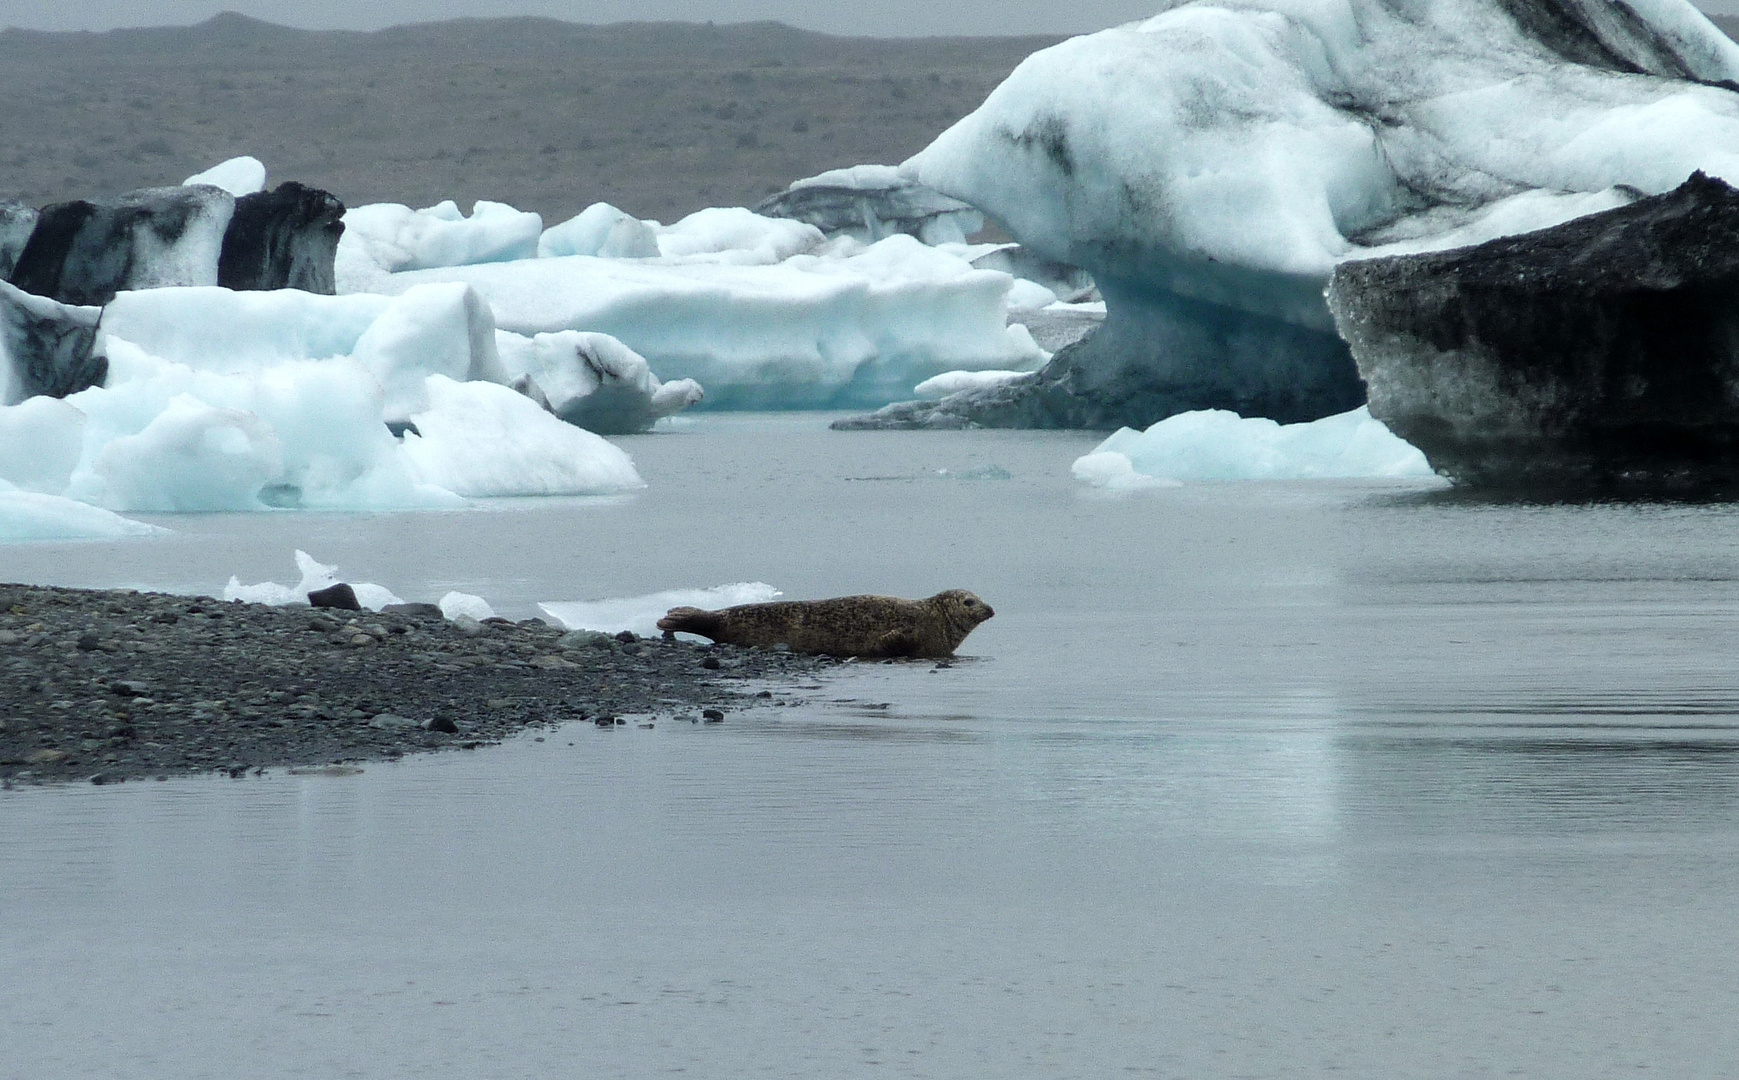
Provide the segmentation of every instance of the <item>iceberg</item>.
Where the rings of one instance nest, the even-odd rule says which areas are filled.
[[[539,239],[537,253],[539,257],[548,258],[576,255],[609,258],[657,258],[660,254],[657,228],[609,204],[600,202],[592,205],[573,218],[545,230]]]
[[[1188,480],[1270,480],[1344,478],[1426,479],[1436,475],[1420,451],[1394,435],[1363,406],[1345,413],[1313,421],[1282,425],[1264,418],[1245,418],[1224,410],[1203,410],[1176,414],[1141,431],[1123,428],[1073,464],[1075,477],[1098,487],[1127,488],[1168,484]]]
[[[974,111],[901,166],[902,174],[993,215],[1025,248],[1092,273],[1109,307],[1104,328],[1057,355],[1040,378],[987,393],[984,409],[945,400],[937,411],[970,422],[1011,426],[1141,426],[1180,410],[1219,408],[1291,422],[1341,413],[1363,401],[1363,387],[1321,295],[1340,261],[1466,244],[1548,226],[1674,188],[1695,170],[1739,180],[1739,49],[1685,0],[1434,0],[1185,0],[1146,20],[1065,42],[1030,56]]]
[[[118,291],[180,285],[215,285],[224,236],[235,207],[235,197],[218,187],[202,185],[143,189],[100,202],[78,201],[55,204],[43,209],[9,276],[12,284],[27,293],[72,305],[105,305]]]
[[[36,395],[61,397],[103,382],[107,374],[107,360],[93,353],[101,311],[100,307],[66,305],[24,292],[0,280],[0,406],[17,404]]]
[[[862,165],[829,171],[793,182],[788,188],[756,205],[755,213],[770,217],[788,218],[810,224],[829,236],[845,235],[869,244],[895,234],[913,235],[928,244],[959,243],[984,229],[984,215],[967,203],[947,196],[900,173],[897,167],[885,165]]]
[[[112,512],[61,496],[20,490],[0,480],[0,542],[75,540],[109,540],[160,534],[168,531],[155,526],[125,518]]]
[[[344,232],[337,245],[336,257],[340,291],[368,291],[369,284],[379,273],[535,258],[544,227],[540,216],[497,202],[477,201],[467,218],[450,199],[432,207],[415,210],[401,204],[373,204],[350,208],[343,215]]]
[[[101,332],[94,348],[103,355],[112,354],[115,341],[127,342],[151,355],[201,371],[229,374],[260,371],[285,362],[352,356],[365,366],[384,388],[386,419],[399,421],[423,406],[422,379],[433,373],[460,379],[507,380],[495,351],[495,329],[490,310],[476,293],[459,284],[438,284],[407,290],[397,298],[374,295],[319,296],[291,289],[268,292],[241,292],[215,287],[152,290],[119,294],[102,311]]]
[[[627,453],[601,437],[558,419],[515,390],[485,382],[459,382],[436,374],[425,381],[429,408],[410,417],[415,427],[404,434],[402,450],[423,482],[468,497],[608,494],[641,489],[645,486]]]
[[[495,617],[495,613],[491,605],[482,597],[457,591],[449,591],[440,598],[438,605],[444,617],[451,621],[464,617],[479,621]]]
[[[736,242],[756,244],[740,256],[701,250],[728,234],[732,214],[697,225],[659,259],[608,259],[578,255],[408,271],[386,275],[374,285],[385,294],[434,282],[464,282],[484,296],[501,328],[526,337],[571,330],[607,333],[644,358],[666,379],[694,379],[706,388],[708,405],[727,408],[871,408],[905,395],[916,382],[946,371],[966,369],[1034,370],[1048,358],[1022,326],[1008,324],[1009,274],[976,268],[959,256],[898,234],[866,247],[848,239],[771,264],[743,263],[780,254],[779,234],[746,227]]]
[[[8,280],[16,261],[26,245],[38,219],[38,211],[22,203],[8,199],[0,199],[0,281]]]
[[[567,629],[617,633],[626,631],[649,637],[661,634],[656,624],[672,607],[689,606],[711,610],[743,604],[768,602],[783,594],[778,589],[761,582],[745,582],[700,589],[680,589],[632,597],[585,601],[539,602],[539,608]]]
[[[332,194],[291,181],[269,191],[257,191],[240,195],[225,233],[217,270],[217,285],[236,290],[270,290],[290,288],[331,296],[336,290],[334,273],[337,247],[343,232],[344,205]]]
[[[1333,275],[1328,302],[1370,389],[1370,411],[1423,450],[1434,466],[1460,483],[1521,489],[1641,492],[1733,489],[1739,478],[1739,190],[1699,172],[1674,191],[1548,229],[1450,251],[1343,262]]]
[[[308,593],[328,588],[340,581],[337,566],[321,564],[307,553],[298,549],[293,553],[301,578],[295,586],[286,586],[271,582],[243,585],[233,574],[221,595],[225,601],[239,601],[277,606],[308,603]],[[404,602],[387,588],[373,583],[350,583],[361,607],[377,612],[387,606]]]
[[[601,435],[634,433],[649,430],[658,419],[674,414],[704,399],[702,386],[690,378],[661,383],[644,358],[610,335],[569,330],[526,337],[502,330],[496,333],[497,354],[511,385],[546,405],[552,413],[573,425]]]
[[[267,174],[266,166],[256,158],[249,156],[239,156],[228,160],[183,180],[183,186],[210,186],[219,188],[238,198],[264,191]]]

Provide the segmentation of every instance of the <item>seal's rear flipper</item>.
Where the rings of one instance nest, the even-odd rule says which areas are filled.
[[[721,613],[684,606],[670,609],[665,616],[658,621],[657,626],[660,630],[688,633],[715,639],[723,629],[724,619]]]

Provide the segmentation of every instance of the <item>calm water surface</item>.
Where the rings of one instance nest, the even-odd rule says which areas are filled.
[[[175,536],[123,544],[0,547],[0,579],[218,592],[227,578],[291,580],[294,546],[417,600],[461,587],[520,617],[536,604],[762,579],[796,597],[973,587],[998,609],[953,667],[865,665],[717,726],[563,730],[489,750],[369,766],[362,776],[182,781],[0,793],[0,1077],[1109,1077],[1731,1077],[1739,1057],[1739,509],[1720,507],[1525,507],[1461,504],[1418,489],[1366,483],[1216,484],[1106,498],[1076,485],[1067,467],[1094,439],[1047,433],[831,433],[817,417],[710,416],[668,433],[623,440],[651,487],[635,498],[508,503],[486,511],[404,515],[242,515],[166,520]]]

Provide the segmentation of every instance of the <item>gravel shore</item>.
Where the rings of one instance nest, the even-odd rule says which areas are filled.
[[[477,748],[522,730],[585,719],[600,723],[715,722],[767,691],[751,690],[747,680],[805,681],[840,661],[781,652],[560,630],[537,620],[448,621],[426,604],[376,613],[221,602],[208,597],[0,585],[0,786],[81,781],[104,783],[218,770],[238,777],[270,767],[326,768],[420,751]]]

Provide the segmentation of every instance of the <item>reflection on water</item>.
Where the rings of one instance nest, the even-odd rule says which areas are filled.
[[[0,548],[0,577],[217,589],[233,573],[260,578],[298,546],[418,600],[459,587],[518,617],[554,596],[623,596],[760,579],[795,597],[971,587],[997,606],[955,666],[859,664],[711,725],[561,729],[485,751],[367,765],[362,773],[0,792],[0,1077],[554,1076],[1289,1077],[1732,1075],[1739,1036],[1739,562],[1733,506],[1518,505],[1364,484],[1201,484],[1113,499],[1078,492],[1067,467],[1094,439],[1058,433],[833,433],[811,418],[730,418],[625,442],[652,487],[632,499],[517,503],[474,514],[207,517],[148,544]],[[996,470],[997,483],[918,482]]]

